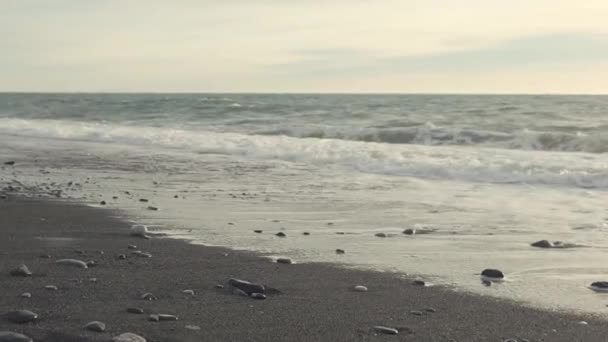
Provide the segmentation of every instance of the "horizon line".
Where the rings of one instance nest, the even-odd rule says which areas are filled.
[[[541,92],[532,92],[528,93],[518,92],[399,92],[395,91],[381,92],[292,92],[282,92],[276,91],[248,92],[212,91],[23,91],[19,90],[11,91],[4,91],[0,90],[0,94],[43,95],[43,94],[52,95],[117,95],[121,94],[144,95],[195,95],[199,94],[222,95],[439,95],[452,96],[456,95],[461,96],[554,96],[607,96],[608,92],[604,93],[593,93]]]

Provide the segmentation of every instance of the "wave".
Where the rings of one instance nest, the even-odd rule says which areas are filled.
[[[299,138],[282,135],[255,135],[140,126],[131,126],[101,123],[49,120],[0,119],[0,138],[13,139],[17,137],[32,137],[44,139],[65,140],[71,145],[75,140],[107,144],[123,144],[144,148],[151,147],[169,152],[175,149],[195,155],[214,153],[257,159],[269,159],[311,164],[323,167],[338,167],[368,173],[442,180],[454,180],[477,183],[536,184],[591,188],[608,188],[608,168],[604,156],[598,154],[543,152],[541,156],[538,152],[499,149],[444,146],[402,145],[334,139]]]
[[[438,127],[430,123],[422,125],[395,128],[387,127],[379,127],[355,129],[346,129],[331,127],[274,128],[255,131],[254,134],[265,135],[282,135],[301,138],[339,139],[346,140],[395,144],[440,145],[474,146],[479,145],[487,147],[525,150],[600,153],[608,153],[608,133],[558,132],[541,132],[529,130],[524,130],[512,133],[479,130],[463,128],[450,128]]]

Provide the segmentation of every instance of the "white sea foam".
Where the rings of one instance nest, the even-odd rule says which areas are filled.
[[[432,179],[460,180],[470,182],[539,184],[595,188],[608,188],[608,162],[603,154],[524,151],[489,148],[454,146],[403,145],[335,139],[301,138],[276,135],[254,135],[193,130],[57,120],[0,119],[0,134],[15,137],[31,137],[103,143],[114,143],[148,147],[152,146],[169,151],[174,150],[203,154],[215,153],[257,159],[272,159],[306,163],[322,166],[350,168],[361,172]]]

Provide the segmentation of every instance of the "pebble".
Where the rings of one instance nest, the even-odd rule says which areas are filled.
[[[148,316],[148,321],[159,322],[160,320],[159,315],[155,314],[152,314]]]
[[[128,249],[135,250],[137,250],[137,246],[135,245],[128,245]]]
[[[576,322],[580,325],[588,325],[588,322],[584,321],[583,321]]]
[[[57,291],[58,289],[58,287],[54,285],[47,285],[44,287],[46,290],[53,291]]]
[[[500,281],[504,279],[504,275],[502,271],[495,269],[484,269],[481,273],[482,280],[483,279],[493,281]]]
[[[85,329],[96,332],[101,332],[105,331],[106,327],[105,323],[98,321],[94,321],[90,322],[85,325]]]
[[[153,211],[157,211],[160,210],[156,207],[152,206],[148,206],[147,209]]]
[[[142,198],[140,198],[139,201],[142,202],[148,202],[148,199]]]
[[[0,342],[33,342],[33,339],[25,335],[9,331],[0,331]]]
[[[18,310],[16,311],[9,312],[6,314],[6,318],[11,322],[21,324],[31,322],[37,319],[38,318],[38,314],[28,310]]]
[[[550,248],[554,247],[553,243],[547,240],[539,240],[541,241],[537,241],[531,244],[531,246],[535,247],[544,248]]]
[[[250,297],[254,299],[262,300],[266,299],[266,295],[261,293],[251,293]]]
[[[411,283],[414,285],[421,286],[426,286],[426,282],[422,280],[415,280]]]
[[[386,238],[387,236],[387,234],[383,233],[376,233],[375,236],[377,237]]]
[[[86,262],[87,267],[94,267],[98,266],[97,262],[92,260]]]
[[[262,230],[254,230],[254,232],[259,234],[263,232]]]
[[[486,279],[482,280],[482,284],[485,286],[489,287],[492,286],[492,282],[488,280],[484,280]]]
[[[123,260],[127,259],[126,255],[124,254],[120,254],[118,257],[119,260]]]
[[[357,292],[367,292],[368,290],[369,289],[365,286],[361,285],[358,285],[354,287],[353,290]]]
[[[258,293],[265,294],[265,289],[264,285],[259,284],[255,284],[250,282],[238,279],[232,278],[228,280],[228,285],[232,287],[240,290],[244,292],[245,294],[250,295],[253,293]]]
[[[106,201],[100,201],[100,205],[106,205]]]
[[[20,297],[25,298],[31,298],[32,294],[31,296],[31,293],[27,292],[25,292],[21,294]]]
[[[127,308],[127,310],[125,310],[129,313],[136,314],[143,314],[144,312],[144,310],[140,308]]]
[[[416,234],[416,230],[414,229],[412,229],[408,228],[403,231],[403,234],[408,235],[414,235]]]
[[[597,292],[608,292],[608,281],[598,281],[590,284],[589,288]]]
[[[133,225],[130,230],[130,235],[133,236],[145,238],[147,238],[147,235],[148,231],[147,226],[139,224],[135,224],[137,225]]]
[[[373,330],[377,333],[392,335],[398,335],[399,331],[396,329],[388,327],[382,326],[375,326],[374,325]]]
[[[216,284],[214,287],[218,289],[223,289],[224,287],[224,286],[220,284]]]
[[[147,252],[137,251],[133,251],[131,254],[139,257],[150,258],[152,257],[152,254]]]
[[[27,277],[32,275],[32,273],[29,269],[24,263],[16,268],[10,271],[10,275],[13,276]]]
[[[58,260],[55,263],[60,265],[71,266],[86,269],[88,268],[87,263],[83,261],[75,259],[62,259]]]
[[[276,261],[276,263],[285,264],[291,264],[294,262],[289,258],[278,258]]]
[[[411,312],[410,310],[410,314],[418,316],[422,316],[424,313],[421,311],[416,310],[412,310]]]
[[[47,254],[44,254],[39,256],[40,258],[49,259],[51,258],[51,256]]]
[[[182,293],[185,293],[183,294],[194,296],[195,294],[196,293],[192,290],[183,290]]]
[[[286,234],[282,232],[279,232],[275,234],[277,237],[286,237]]]
[[[15,161],[6,161],[8,162],[4,162],[4,165],[12,166],[15,165]]]
[[[148,300],[150,301],[159,299],[151,293],[144,293],[140,298],[144,300]]]
[[[96,283],[98,279],[96,278],[89,278],[88,281],[94,283]]]
[[[303,235],[307,235],[306,236],[310,235],[310,232],[303,232]]]
[[[345,251],[342,249],[336,249],[336,254],[345,254]]]
[[[438,311],[434,308],[430,307],[428,308],[424,308],[423,310],[430,313],[434,313]]]
[[[131,333],[123,333],[123,334],[116,336],[111,340],[114,342],[146,342],[146,339],[138,335]]]
[[[158,317],[159,321],[177,321],[178,319],[178,317],[174,315],[166,314],[158,314]]]
[[[189,330],[201,330],[201,327],[200,326],[192,325],[186,325],[185,328]]]

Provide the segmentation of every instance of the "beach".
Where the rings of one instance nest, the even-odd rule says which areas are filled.
[[[0,305],[4,310],[28,309],[40,315],[34,323],[16,324],[0,319],[0,329],[24,333],[38,341],[108,341],[113,336],[126,332],[136,333],[151,341],[324,341],[382,340],[393,341],[526,341],[604,341],[608,330],[604,321],[590,316],[551,312],[521,306],[513,302],[457,292],[445,287],[415,285],[412,278],[396,274],[354,270],[321,263],[279,264],[250,252],[190,244],[186,241],[157,236],[146,239],[129,236],[130,225],[121,211],[96,208],[72,201],[43,198],[24,198],[10,194],[7,199],[0,200],[0,216],[3,238],[0,242],[2,291]],[[225,285],[231,277],[262,283],[281,292],[260,300],[236,295],[214,286]],[[96,261],[97,266],[82,270],[54,263],[62,257]],[[34,274],[30,277],[11,277],[8,271],[25,263]],[[104,322],[108,327],[104,333],[87,332],[84,325],[95,320]],[[178,315],[178,321],[148,322],[148,314]],[[399,334],[394,336],[379,334],[373,330],[374,325],[400,329]],[[133,256],[128,245],[136,245],[139,250],[151,253],[151,258]],[[143,308],[144,314],[126,313],[128,307]],[[152,293],[158,299],[150,301],[139,298],[144,293]],[[368,292],[352,291],[355,285],[366,285]],[[45,290],[46,285],[57,285],[58,291]],[[31,298],[19,297],[22,292],[31,292]],[[194,290],[194,295],[181,293],[187,289]],[[127,260],[118,259],[119,254],[126,254]]]

